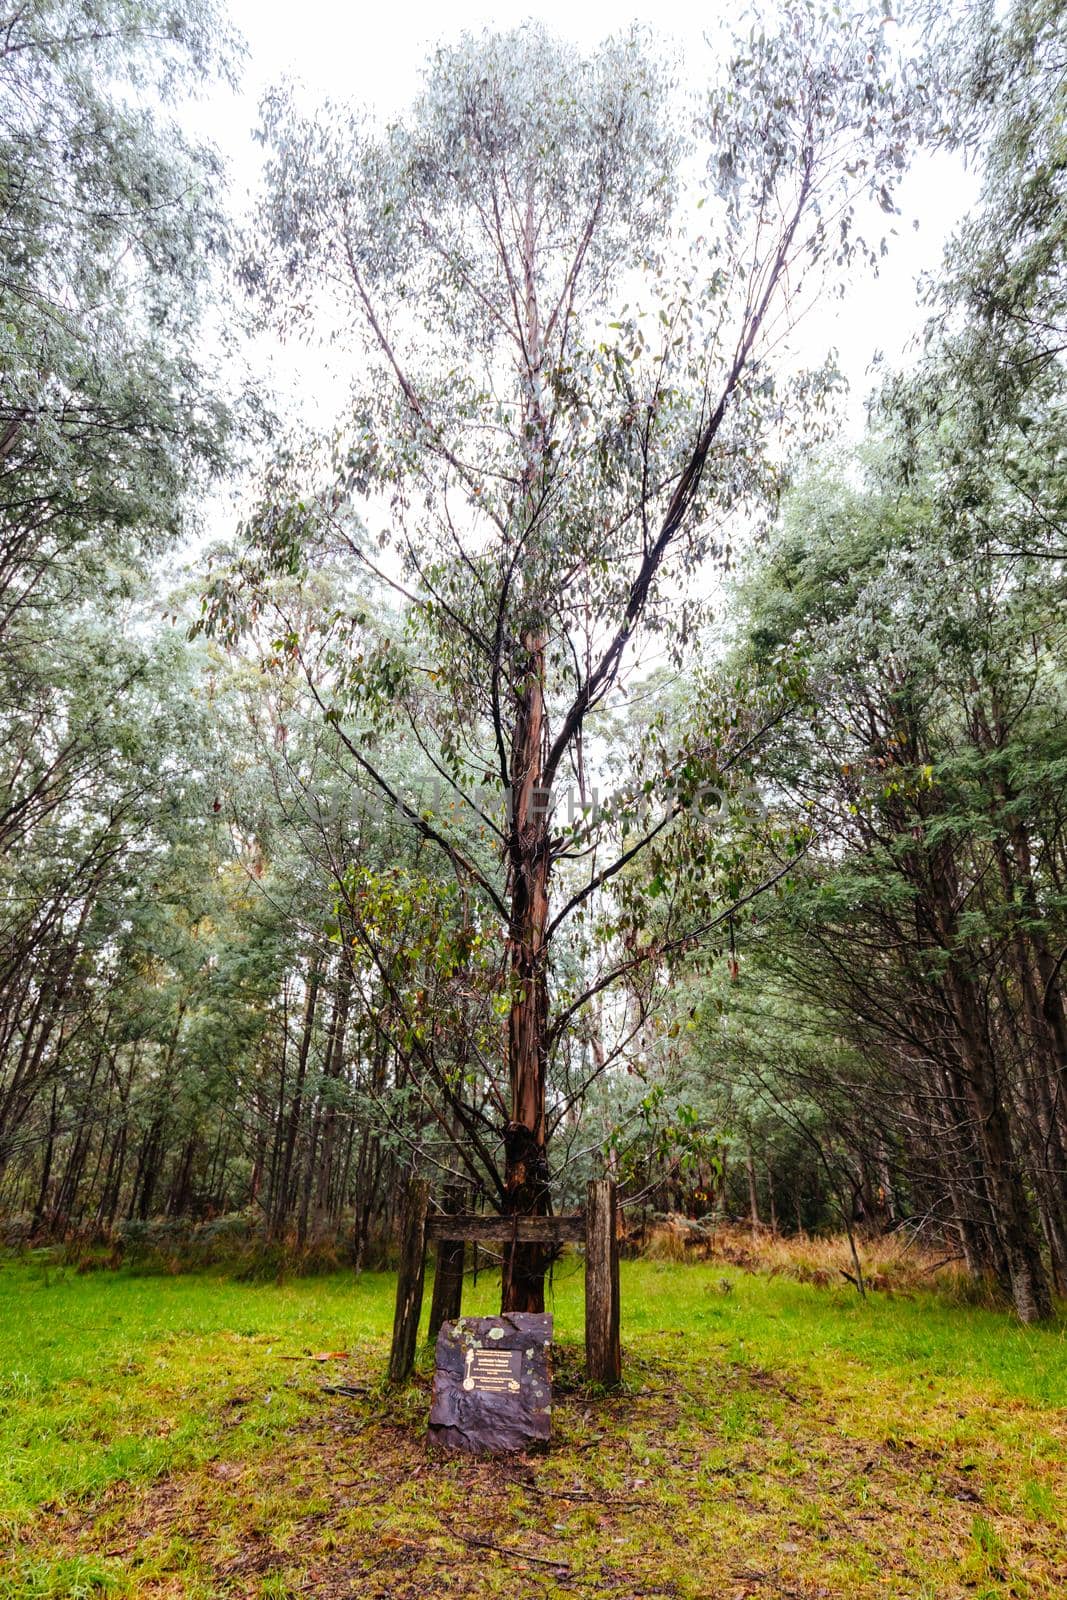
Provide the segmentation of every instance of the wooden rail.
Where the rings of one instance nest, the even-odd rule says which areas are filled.
[[[492,1241],[541,1242],[548,1244],[586,1241],[586,1224],[584,1215],[538,1216],[507,1217],[496,1215],[470,1214],[452,1215],[429,1215],[426,1220],[426,1238],[433,1241],[442,1240],[474,1242]]]

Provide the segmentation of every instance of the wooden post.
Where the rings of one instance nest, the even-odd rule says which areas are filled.
[[[426,1217],[430,1187],[426,1180],[415,1179],[409,1184],[403,1220],[393,1335],[388,1377],[391,1383],[400,1384],[410,1376],[414,1361],[423,1290]]]
[[[427,1339],[434,1341],[443,1323],[458,1318],[461,1311],[465,1248],[463,1240],[438,1239],[436,1246],[435,1273]],[[443,1205],[446,1216],[461,1212],[464,1192],[460,1185],[449,1185],[444,1192]]]
[[[619,1263],[616,1218],[616,1188],[610,1180],[600,1179],[589,1182],[586,1217],[586,1369],[588,1381],[610,1387],[617,1386],[621,1379]]]

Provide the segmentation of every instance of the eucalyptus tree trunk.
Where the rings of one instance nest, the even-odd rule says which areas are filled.
[[[38,1196],[34,1211],[31,1230],[35,1237],[41,1229],[45,1219],[51,1183],[52,1167],[58,1123],[58,1086],[53,1082],[51,1102]]]
[[[508,888],[510,896],[508,938],[511,1003],[508,1022],[510,1118],[505,1135],[504,1208],[508,1215],[546,1214],[550,1206],[545,1107],[549,995],[547,939],[551,853],[549,826],[550,797],[544,786],[543,770],[548,738],[545,698],[546,638],[542,624],[536,622],[525,631],[512,661],[514,706],[511,746]],[[542,405],[543,338],[539,305],[536,214],[537,188],[532,172],[527,178],[525,209],[519,243],[522,283],[523,334],[520,347],[523,467],[522,525],[517,537],[524,542],[536,523],[550,427]],[[538,1245],[513,1243],[506,1252],[502,1286],[502,1311],[543,1312],[545,1250]],[[545,601],[535,591],[529,595],[531,613]]]
[[[755,1160],[750,1143],[747,1148],[746,1170],[748,1190],[751,1232],[754,1242],[758,1237],[761,1225],[756,1177]]]
[[[540,784],[544,729],[544,644],[541,636],[526,636],[525,644],[524,689],[513,740],[512,763],[509,958],[512,1000],[508,1022],[510,1119],[505,1136],[505,1211],[511,1215],[546,1214],[549,1196],[545,1112],[548,1005],[546,930],[548,917],[550,852],[547,797]],[[506,1255],[501,1310],[536,1312],[544,1310],[544,1252],[539,1245],[513,1244]]]
[[[316,1225],[322,1225],[333,1210],[332,1198],[336,1185],[338,1111],[335,1090],[330,1094],[321,1118],[321,1137],[315,1178],[316,1192],[314,1209]],[[338,971],[334,1004],[326,1051],[326,1080],[335,1086],[344,1073],[347,1032],[352,980],[350,966],[340,965]]]
[[[279,1176],[274,1197],[274,1207],[272,1219],[272,1237],[276,1239],[283,1237],[294,1195],[293,1166],[298,1134],[304,1107],[304,1088],[315,1020],[316,1006],[321,978],[321,958],[317,949],[312,956],[306,980],[305,1000],[295,1082],[285,1132]]]
[[[1001,1273],[1003,1285],[1010,1292],[1017,1314],[1023,1323],[1045,1320],[1051,1313],[1051,1296],[1035,1232],[997,1065],[979,1023],[980,1009],[973,983],[961,972],[950,970],[947,987],[953,1001],[965,1068],[964,1079],[966,1097],[973,1116],[995,1223],[1005,1260]]]

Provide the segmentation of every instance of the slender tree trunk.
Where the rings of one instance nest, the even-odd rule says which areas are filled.
[[[754,1241],[758,1238],[761,1224],[759,1209],[755,1162],[751,1146],[747,1146],[746,1167],[751,1233]]]
[[[285,1102],[287,1082],[289,1031],[289,983],[287,978],[282,985],[281,1010],[281,1050],[278,1075],[277,1099],[270,1156],[267,1202],[264,1208],[268,1235],[272,1234],[277,1208],[282,1154],[285,1130]]]
[[[958,973],[951,976],[958,1023],[966,1057],[966,1091],[977,1129],[990,1199],[1006,1262],[1008,1286],[1020,1320],[1027,1323],[1042,1320],[1051,1315],[1051,1296],[1036,1237],[997,1068],[978,1024],[979,1008],[972,984]]]
[[[351,970],[346,966],[339,976],[327,1046],[326,1081],[326,1103],[321,1113],[321,1135],[315,1182],[315,1223],[321,1226],[329,1214],[333,1184],[338,1115],[336,1086],[343,1074],[351,983]]]
[[[53,1082],[47,1137],[43,1160],[40,1185],[32,1223],[32,1231],[35,1236],[40,1231],[45,1217],[50,1186],[56,1134],[58,1125],[57,1104],[58,1086]]]
[[[187,1140],[171,1185],[171,1190],[166,1209],[169,1215],[177,1217],[184,1216],[190,1207],[192,1170],[197,1148],[197,1137],[194,1133]]]
[[[538,635],[528,635],[518,669],[523,675],[523,694],[512,747],[511,908],[509,935],[511,1002],[508,1024],[508,1054],[511,1116],[505,1135],[505,1213],[509,1215],[545,1214],[549,1200],[545,1113],[546,1051],[548,1008],[546,932],[548,915],[549,840],[547,798],[540,783],[544,733],[544,640]],[[545,1252],[540,1245],[515,1243],[506,1248],[501,1301],[503,1311],[540,1312],[544,1309]]]
[[[284,1231],[292,1198],[293,1174],[293,1160],[303,1108],[303,1091],[311,1045],[320,977],[320,957],[316,950],[309,970],[300,1044],[292,1102],[289,1113],[276,1196],[273,1223],[273,1236],[279,1238]]]

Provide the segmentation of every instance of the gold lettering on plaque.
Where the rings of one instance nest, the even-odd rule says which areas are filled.
[[[521,1352],[516,1350],[493,1350],[469,1348],[466,1353],[463,1390],[505,1394],[518,1392],[520,1388]]]

